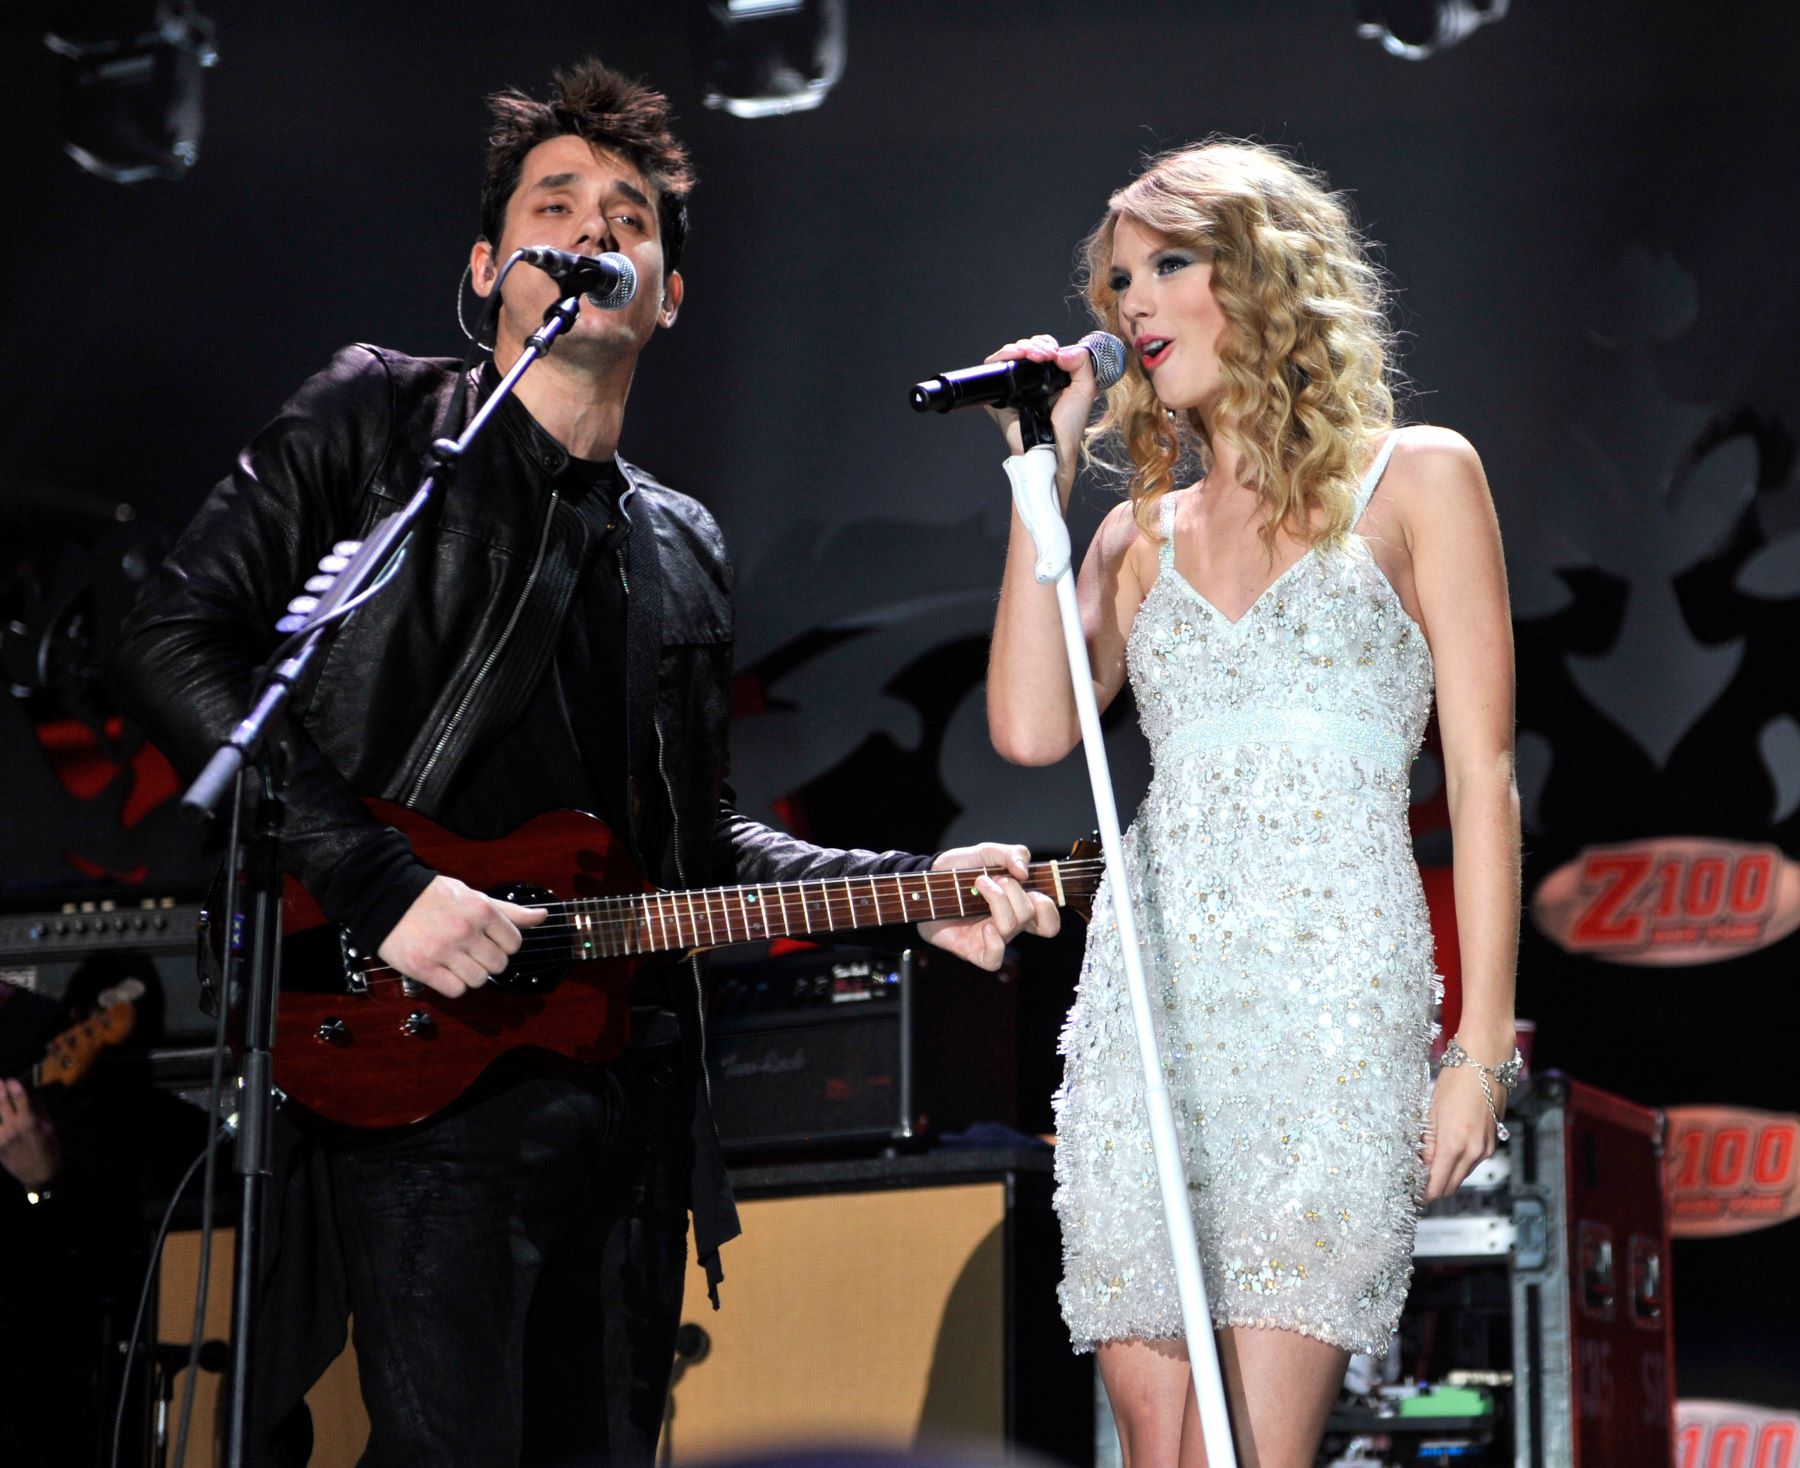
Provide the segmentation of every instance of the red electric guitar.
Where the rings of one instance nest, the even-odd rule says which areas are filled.
[[[631,973],[646,956],[791,935],[808,935],[872,925],[985,915],[988,908],[971,884],[979,872],[918,872],[677,891],[657,891],[642,879],[621,841],[597,818],[571,811],[540,816],[499,841],[469,841],[400,806],[370,800],[375,815],[407,835],[422,862],[499,898],[548,910],[545,922],[523,930],[523,945],[503,974],[459,999],[447,999],[355,949],[291,877],[284,896],[282,984],[273,1057],[276,1081],[292,1100],[328,1120],[359,1127],[397,1126],[423,1120],[454,1101],[500,1054],[533,1046],[587,1064],[617,1056],[627,1040]],[[1079,843],[1069,859],[1034,864],[1024,885],[1087,917],[1103,866],[1090,843]]]

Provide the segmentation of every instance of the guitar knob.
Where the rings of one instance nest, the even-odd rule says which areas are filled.
[[[407,1015],[401,1026],[402,1032],[408,1036],[428,1037],[435,1033],[436,1025],[434,1017],[426,1011],[413,1011]]]
[[[322,1043],[342,1046],[350,1043],[350,1033],[348,1025],[339,1017],[330,1017],[319,1024],[315,1032],[315,1038]]]

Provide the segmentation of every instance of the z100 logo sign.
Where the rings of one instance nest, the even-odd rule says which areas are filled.
[[[1800,1417],[1748,1404],[1707,1400],[1684,1400],[1677,1402],[1676,1468],[1800,1468]]]
[[[1705,1237],[1740,1233],[1777,1224],[1800,1215],[1800,1116],[1726,1106],[1678,1106],[1667,1108],[1669,1132],[1665,1161],[1671,1232],[1679,1237]]]
[[[1590,848],[1541,882],[1530,905],[1538,929],[1569,951],[1616,963],[1643,965],[1683,965],[1715,962],[1766,947],[1800,927],[1800,866],[1772,846],[1685,836]]]

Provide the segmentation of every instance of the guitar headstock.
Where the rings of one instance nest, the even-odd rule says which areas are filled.
[[[102,1050],[124,1041],[134,1030],[137,1020],[136,1001],[146,992],[142,980],[129,978],[101,993],[95,1012],[57,1035],[47,1046],[45,1055],[37,1070],[38,1084],[72,1084],[84,1076]]]

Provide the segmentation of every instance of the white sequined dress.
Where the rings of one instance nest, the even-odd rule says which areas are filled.
[[[1215,1325],[1282,1327],[1356,1351],[1385,1352],[1410,1280],[1436,974],[1430,925],[1408,831],[1408,769],[1420,746],[1434,689],[1424,636],[1359,538],[1305,554],[1232,624],[1174,569],[1170,494],[1158,574],[1127,640],[1129,674],[1156,772],[1124,844],[1136,882],[1146,968]],[[1056,1200],[1066,1252],[1061,1304],[1077,1351],[1106,1340],[1180,1337],[1183,1330],[1142,1097],[1142,1073],[1109,897],[1103,886],[1073,1007],[1061,1038],[1066,1074],[1057,1096]],[[1359,490],[1357,519],[1377,486],[1397,435],[1391,434]]]

